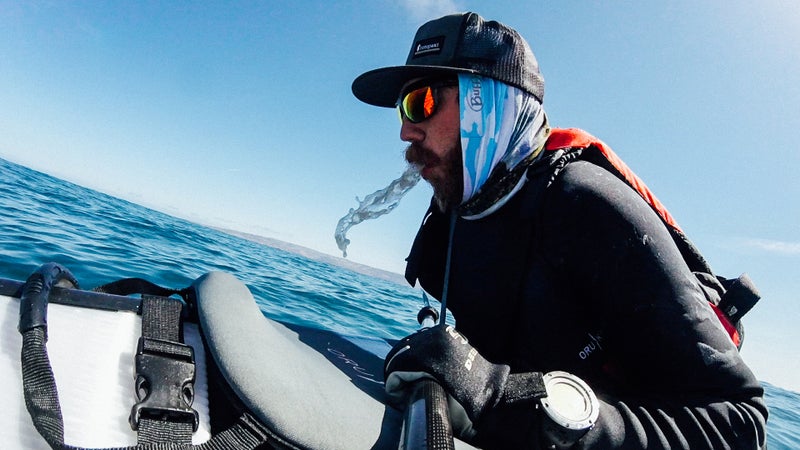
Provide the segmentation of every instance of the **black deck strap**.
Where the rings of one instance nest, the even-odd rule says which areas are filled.
[[[190,300],[191,288],[176,289],[163,287],[142,278],[125,278],[92,288],[92,292],[122,296],[129,296],[140,293],[143,298],[146,295],[165,297],[180,296],[185,302],[183,313],[184,320],[194,323],[197,323],[197,312],[195,306]]]
[[[125,296],[133,294],[144,294],[168,297],[174,294],[178,294],[182,295],[183,290],[165,288],[142,278],[125,278],[96,287],[92,291],[101,293],[105,293]]]
[[[64,441],[64,425],[54,377],[46,348],[46,329],[41,327],[29,330],[22,334],[22,347],[21,356],[23,391],[27,409],[37,430],[52,448],[60,448]]]
[[[166,442],[181,444],[191,444],[191,438],[199,423],[198,413],[191,407],[194,397],[195,367],[193,348],[182,343],[182,330],[181,317],[182,303],[174,299],[145,295],[142,299],[142,336],[139,341],[136,357],[136,380],[135,385],[138,402],[132,408],[130,422],[133,429],[138,431],[138,444],[148,444]]]
[[[270,443],[283,443],[278,439],[256,419],[248,413],[242,413],[233,425],[221,432],[216,434],[212,439],[198,446],[192,448],[199,450],[249,450],[261,448],[266,444]],[[281,447],[291,449],[291,446]]]
[[[182,305],[180,302],[166,298],[147,295],[142,296],[142,337],[165,341],[182,342],[181,322],[180,324]]]
[[[22,287],[20,301],[20,317],[18,329],[22,336],[21,363],[24,398],[35,427],[53,448],[60,448],[64,435],[63,418],[60,407],[55,380],[46,347],[47,337],[47,306],[51,290],[57,283],[66,282],[77,287],[77,281],[67,269],[55,263],[48,263],[39,267],[26,281]]]
[[[142,299],[142,335],[140,339],[136,357],[136,390],[139,401],[132,409],[131,418],[131,426],[138,431],[138,440],[140,444],[167,442],[186,444],[191,443],[191,434],[197,429],[198,415],[191,407],[194,395],[195,367],[193,349],[182,343],[181,313],[182,305],[178,300],[144,295]]]

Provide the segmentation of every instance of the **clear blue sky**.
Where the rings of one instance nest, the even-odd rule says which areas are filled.
[[[734,276],[745,270],[755,279],[765,297],[746,322],[748,335],[742,352],[760,378],[800,392],[800,235],[800,151],[800,8],[792,0],[633,2],[420,0],[221,2],[0,1],[0,157],[190,220],[260,234],[339,255],[332,235],[338,219],[362,197],[384,186],[404,170],[396,112],[360,104],[349,91],[352,79],[367,69],[403,63],[415,31],[422,22],[445,13],[472,10],[515,27],[530,42],[546,79],[545,107],[554,126],[582,128],[603,139],[646,181],[721,275]],[[427,185],[419,185],[391,215],[352,228],[349,258],[355,261],[399,272],[431,193]]]

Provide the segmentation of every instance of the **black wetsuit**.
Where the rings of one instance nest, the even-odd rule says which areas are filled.
[[[661,219],[636,191],[605,169],[587,161],[571,162],[546,189],[534,178],[497,212],[477,221],[458,219],[454,228],[452,261],[447,305],[455,317],[457,327],[490,362],[509,364],[514,372],[564,370],[579,376],[591,386],[602,403],[599,421],[575,448],[764,448],[767,410],[762,389],[723,329]],[[418,234],[408,260],[406,277],[413,285],[417,279],[429,293],[441,299],[450,218],[432,205]]]

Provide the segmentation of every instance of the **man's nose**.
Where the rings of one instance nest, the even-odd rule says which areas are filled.
[[[421,142],[425,136],[424,132],[420,126],[411,122],[403,116],[401,125],[400,136],[401,140],[407,142]]]

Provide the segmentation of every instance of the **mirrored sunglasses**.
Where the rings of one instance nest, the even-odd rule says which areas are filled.
[[[445,80],[432,83],[416,84],[402,93],[397,103],[398,112],[401,123],[404,117],[409,121],[413,123],[419,123],[429,118],[436,112],[438,105],[441,101],[440,92],[442,88],[457,86],[457,80]]]

